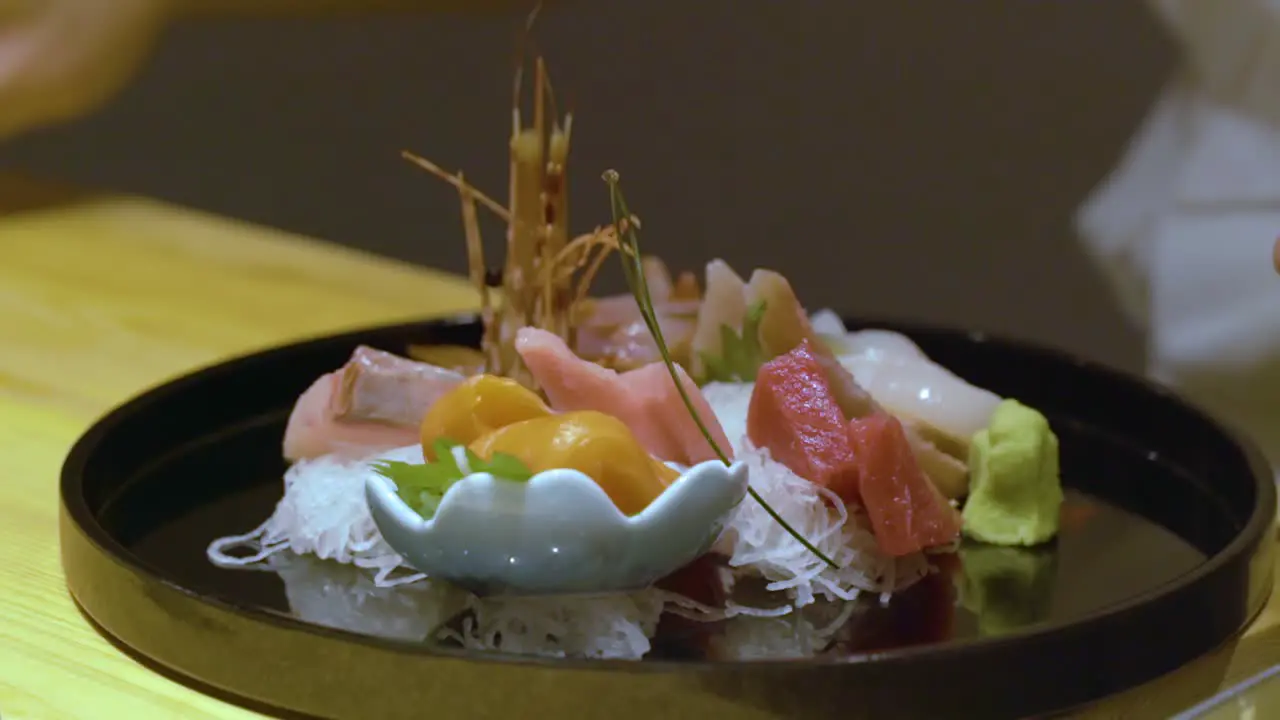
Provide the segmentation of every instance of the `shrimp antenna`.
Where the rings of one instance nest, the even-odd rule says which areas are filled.
[[[516,46],[512,107],[519,108],[524,76],[525,64],[530,58],[541,63],[542,55],[533,31],[542,9],[542,2],[539,0],[533,7],[517,37]],[[550,112],[553,118],[559,117],[555,96],[549,77],[544,78],[545,90]],[[514,131],[518,132],[521,124],[517,109]]]
[[[542,8],[542,1],[538,0],[527,17],[525,27],[525,31],[526,35],[531,34],[534,26]]]

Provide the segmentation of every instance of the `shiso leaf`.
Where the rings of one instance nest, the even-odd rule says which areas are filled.
[[[636,301],[642,317],[672,378],[679,395],[701,433],[721,461],[727,466],[731,465],[727,455],[717,444],[693,404],[680,379],[660,328],[643,269],[637,230],[638,222],[627,206],[620,187],[620,176],[615,170],[608,170],[603,175],[604,182],[608,185],[613,223],[617,233],[624,273],[630,290]],[[804,547],[833,569],[840,569],[835,563],[792,527],[749,485],[748,493],[781,527]],[[758,314],[763,316],[763,305]]]
[[[474,472],[485,472],[506,480],[515,481],[527,481],[533,476],[533,472],[516,456],[505,453],[495,452],[489,460],[484,460],[474,456],[468,451],[469,461]]]
[[[497,453],[486,461],[464,447],[465,463],[459,463],[454,450],[462,444],[441,437],[432,444],[437,461],[419,464],[382,460],[371,463],[371,468],[377,473],[393,482],[401,499],[425,519],[433,517],[444,495],[454,484],[473,473],[487,473],[502,479],[517,482],[527,482],[534,474],[520,459],[505,453]]]
[[[759,329],[766,307],[765,301],[761,300],[748,307],[740,334],[727,325],[720,326],[722,352],[719,358],[705,353],[699,353],[704,369],[704,377],[699,379],[703,382],[754,382],[760,368],[767,360],[759,339]]]

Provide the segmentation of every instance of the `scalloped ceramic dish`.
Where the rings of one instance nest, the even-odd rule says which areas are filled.
[[[420,572],[446,580],[480,595],[531,595],[607,593],[643,589],[708,552],[729,514],[747,493],[746,465],[707,461],[685,471],[639,514],[624,516],[595,481],[581,472],[566,469],[542,471],[523,483],[504,481],[484,472],[466,476],[447,490],[432,518],[426,521],[400,498],[392,481],[373,472],[367,479],[366,495],[373,520],[389,546]]]

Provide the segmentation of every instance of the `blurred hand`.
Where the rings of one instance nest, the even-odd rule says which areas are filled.
[[[0,141],[39,127],[71,120],[98,108],[120,90],[143,62],[163,24],[168,0],[0,0]]]
[[[1273,248],[1273,264],[1277,272],[1280,273],[1280,239],[1277,240]]]

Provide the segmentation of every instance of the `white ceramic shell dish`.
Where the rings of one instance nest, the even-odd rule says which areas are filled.
[[[392,480],[371,474],[366,482],[366,498],[373,519],[386,542],[413,568],[481,595],[584,594],[634,590],[646,587],[709,551],[731,512],[744,498],[749,482],[745,464],[726,465],[713,459],[686,470],[640,513],[626,517],[592,479],[577,470],[559,469],[540,472],[525,482],[503,480],[486,473],[473,473],[448,488],[431,520],[424,519],[401,499]]]

